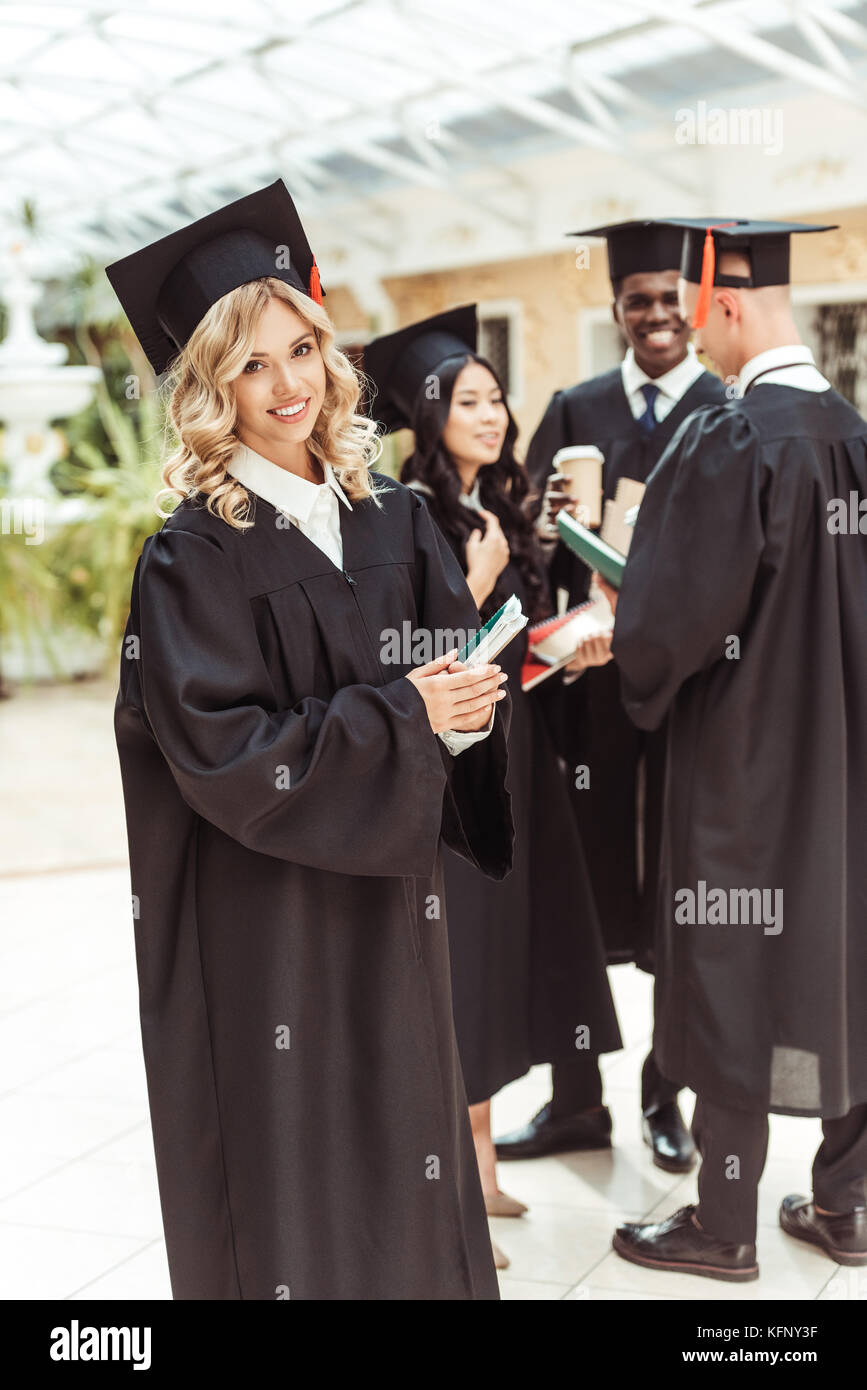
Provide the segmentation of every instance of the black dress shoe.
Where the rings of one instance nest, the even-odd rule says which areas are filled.
[[[867,1207],[861,1207],[849,1212],[837,1214],[826,1214],[819,1212],[809,1198],[795,1194],[784,1197],[779,1213],[779,1223],[783,1230],[795,1238],[809,1242],[821,1248],[838,1264],[849,1266],[867,1266]]]
[[[664,1104],[649,1114],[642,1116],[642,1130],[644,1142],[652,1149],[654,1164],[665,1171],[680,1173],[689,1171],[694,1165],[696,1157],[695,1145],[680,1113],[677,1101],[673,1100]]]
[[[651,1224],[627,1223],[617,1229],[612,1242],[614,1250],[626,1260],[645,1267],[667,1271],[688,1273],[730,1282],[747,1282],[757,1279],[759,1274],[755,1245],[727,1243],[696,1226],[693,1220],[694,1206],[686,1206],[662,1222]]]
[[[527,1124],[495,1141],[497,1159],[525,1159],[565,1152],[611,1148],[611,1113],[604,1107],[594,1111],[587,1111],[560,1118],[551,1117],[552,1106],[549,1101]]]

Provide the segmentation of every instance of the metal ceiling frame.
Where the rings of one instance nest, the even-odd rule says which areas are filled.
[[[455,12],[434,0],[344,0],[297,23],[298,11],[267,0],[247,0],[241,15],[125,0],[31,0],[27,7],[0,8],[0,28],[38,30],[59,11],[68,11],[71,24],[53,29],[26,57],[0,65],[0,87],[18,94],[21,115],[0,120],[0,148],[18,201],[37,192],[49,232],[62,227],[66,245],[77,254],[112,257],[177,222],[178,203],[195,218],[217,204],[227,186],[247,187],[280,171],[297,194],[305,217],[328,216],[342,201],[353,206],[352,242],[343,244],[344,260],[384,259],[399,223],[376,178],[368,189],[335,173],[328,160],[349,159],[387,176],[387,186],[432,191],[481,228],[497,221],[519,232],[532,225],[534,190],[520,172],[521,140],[512,152],[459,134],[461,117],[507,112],[538,134],[534,147],[545,148],[546,139],[610,156],[624,176],[637,167],[687,195],[701,192],[689,170],[648,135],[671,123],[671,112],[635,94],[613,55],[619,46],[640,40],[661,56],[674,30],[702,55],[719,47],[781,81],[864,112],[867,98],[852,62],[840,46],[867,54],[867,28],[845,11],[850,0],[631,0],[617,11],[597,0],[534,0],[530,33],[525,9],[508,0]],[[155,83],[150,69],[142,64],[141,81],[120,91],[112,73],[52,75],[32,69],[55,45],[90,34],[115,53],[125,71],[133,44],[201,57],[186,72]],[[277,80],[330,101],[341,100],[340,75],[369,66],[371,91],[348,112],[300,130],[297,116],[280,124]],[[74,162],[74,175],[64,187],[33,190],[13,167],[50,147]],[[278,60],[327,29],[327,52],[335,67],[329,84],[304,71],[277,74]],[[262,88],[267,134],[254,134],[254,113],[231,95],[240,64]],[[39,119],[39,94],[47,89],[98,102],[71,118]],[[365,42],[365,19],[387,17],[399,42],[393,52],[371,54]],[[154,123],[154,148],[111,127],[131,113]],[[197,26],[231,37],[230,51],[222,55],[197,48],[187,34]],[[765,36],[792,25],[813,56],[807,60]],[[130,16],[155,28],[132,39],[111,29],[112,20]],[[203,78],[226,75],[226,103],[195,92]],[[410,91],[389,98],[384,79],[399,64]],[[218,158],[196,151],[196,129],[223,143]],[[450,114],[430,137],[424,116],[440,102]],[[7,193],[0,216],[14,217],[14,202]],[[466,175],[485,174],[483,195]],[[568,91],[576,113],[555,103]],[[171,35],[178,21],[185,26],[176,44]]]

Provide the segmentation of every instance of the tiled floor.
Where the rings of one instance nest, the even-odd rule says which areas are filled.
[[[136,986],[120,791],[111,732],[112,689],[91,684],[66,692],[35,692],[0,704],[0,1135],[0,1299],[169,1298],[138,1028]],[[611,1233],[619,1220],[666,1213],[694,1197],[694,1178],[666,1175],[652,1166],[639,1134],[638,1078],[649,1029],[649,980],[629,967],[611,972],[627,1048],[605,1060],[606,1096],[614,1116],[615,1148],[607,1152],[501,1165],[501,1186],[531,1206],[525,1218],[492,1222],[496,1240],[513,1261],[500,1280],[505,1299],[867,1299],[867,1270],[840,1270],[820,1253],[787,1239],[776,1226],[776,1207],[785,1192],[806,1189],[818,1122],[774,1117],[760,1208],[760,1281],[744,1287],[646,1271],[622,1261],[610,1249]],[[539,1067],[495,1098],[494,1129],[502,1131],[526,1119],[548,1097],[548,1069]]]

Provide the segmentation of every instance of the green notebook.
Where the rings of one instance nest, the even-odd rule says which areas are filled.
[[[513,594],[476,634],[459,653],[456,660],[473,666],[490,662],[527,624],[527,617],[522,612],[519,599]]]
[[[592,569],[598,571],[602,577],[619,590],[621,586],[627,557],[601,539],[599,535],[582,525],[564,510],[558,516],[557,525],[560,536],[564,543]]]

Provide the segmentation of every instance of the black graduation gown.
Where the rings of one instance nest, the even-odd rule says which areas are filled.
[[[259,497],[254,528],[244,535],[187,501],[146,544],[136,568],[127,636],[140,638],[140,660],[122,658],[116,721],[129,839],[143,1039],[161,1199],[173,1292],[177,1299],[497,1299],[498,1292],[454,1033],[441,869],[439,837],[497,879],[509,870],[512,839],[502,701],[491,736],[453,760],[430,728],[423,702],[401,666],[381,664],[381,634],[408,621],[417,629],[477,627],[479,619],[459,566],[413,493],[391,480],[380,511],[369,498],[341,512],[345,572]]]
[[[526,629],[496,658],[507,674],[512,701],[507,785],[511,793],[515,830],[514,866],[506,882],[494,882],[448,849],[444,858],[455,1024],[469,1103],[482,1102],[537,1064],[575,1058],[577,1040],[594,1054],[618,1050],[622,1043],[605,966],[604,947],[581,842],[570,809],[566,780],[551,743],[534,692],[522,693],[519,680],[527,643]],[[498,589],[505,594],[514,592],[527,612],[527,597],[520,571],[511,561],[499,577]],[[588,1033],[575,1033],[583,1024]]]
[[[610,963],[634,960],[643,968],[652,969],[653,920],[660,836],[665,740],[665,727],[650,735],[636,728],[623,711],[616,661],[587,671],[574,685],[542,691],[542,701],[558,747],[570,767],[587,766],[590,786],[576,788],[572,779],[571,802],[585,848]],[[558,448],[591,442],[604,453],[603,482],[605,499],[613,497],[621,476],[644,482],[683,421],[698,406],[725,401],[725,390],[718,378],[705,371],[650,434],[642,433],[623,388],[620,367],[554,395],[531,443],[526,464],[535,488],[542,490]],[[564,544],[557,544],[551,570],[552,585],[568,589],[570,606],[586,597],[591,572]],[[644,765],[644,814],[637,818],[636,805],[641,764]],[[637,856],[637,840],[642,843],[643,883]]]
[[[660,880],[655,1047],[661,1069],[718,1105],[780,1113],[839,1117],[867,1095],[867,534],[829,534],[828,500],[867,495],[867,423],[835,392],[814,393],[775,384],[757,384],[740,403],[701,411],[684,427],[650,479],[634,536],[617,612],[614,642],[628,712],[641,728],[656,729],[669,711],[669,757]],[[733,924],[731,891],[769,889],[762,923]],[[686,922],[682,892],[703,883],[725,900],[722,922],[719,905]],[[771,924],[776,902],[770,890],[783,890],[782,931]],[[726,659],[729,637],[740,639],[740,659]]]

